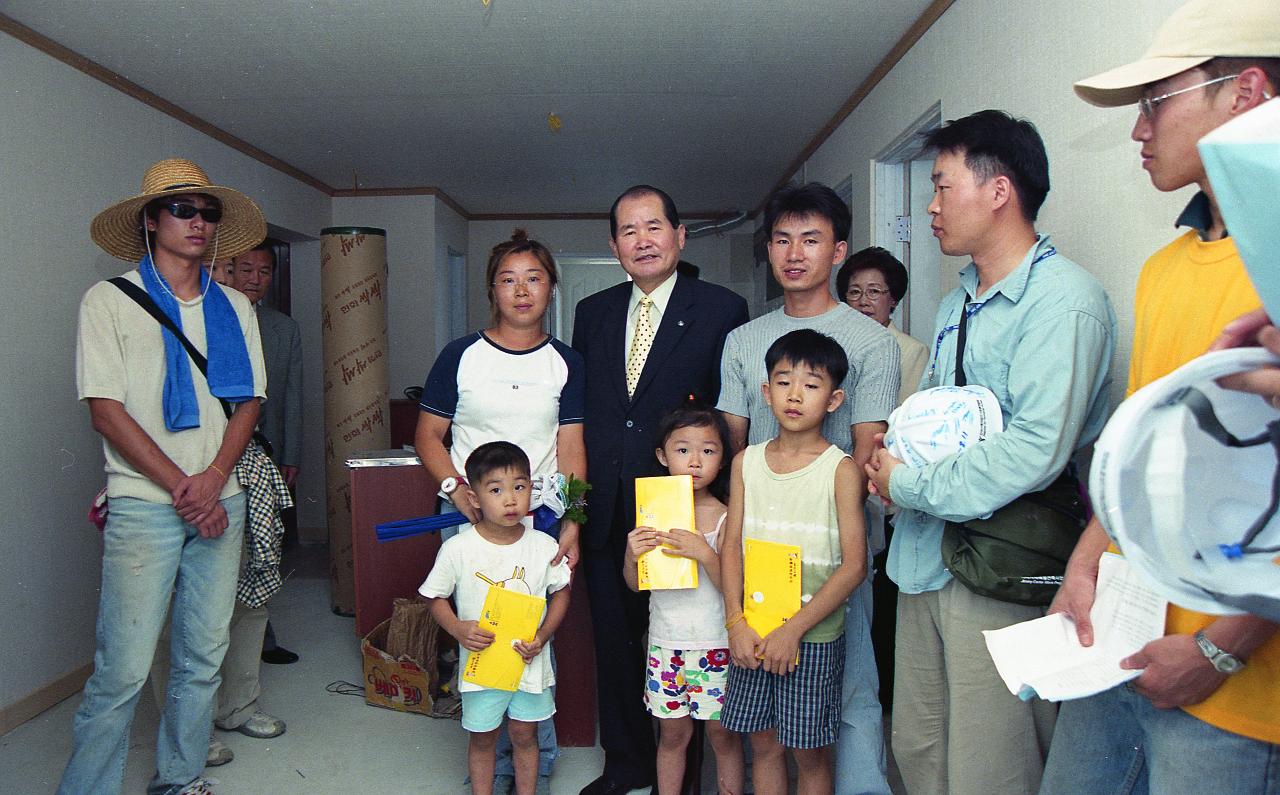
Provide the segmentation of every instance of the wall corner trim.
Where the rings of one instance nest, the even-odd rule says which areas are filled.
[[[54,680],[7,706],[0,709],[0,735],[5,734],[78,692],[92,673],[94,668],[93,662],[89,662]]]

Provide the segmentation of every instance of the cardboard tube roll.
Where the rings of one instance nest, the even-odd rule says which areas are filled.
[[[335,613],[355,614],[355,592],[352,545],[350,478],[344,462],[356,452],[385,449],[390,444],[387,312],[385,296],[387,277],[385,230],[367,227],[334,227],[321,230],[321,280],[326,479],[332,606]]]

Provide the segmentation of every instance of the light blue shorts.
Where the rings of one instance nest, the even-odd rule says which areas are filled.
[[[556,712],[552,688],[546,688],[541,693],[513,692],[490,689],[462,692],[462,725],[468,732],[481,733],[495,730],[501,725],[504,714],[514,720],[535,723],[551,718]]]

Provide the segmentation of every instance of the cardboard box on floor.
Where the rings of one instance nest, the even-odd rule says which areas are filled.
[[[426,611],[426,605],[404,599],[396,599],[392,617],[379,623],[361,641],[366,703],[384,708],[432,716],[433,696],[437,687],[436,655],[438,626]]]

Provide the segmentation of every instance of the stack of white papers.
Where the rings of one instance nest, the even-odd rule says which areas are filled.
[[[999,673],[1010,691],[1024,700],[1037,696],[1050,702],[1086,697],[1138,677],[1142,671],[1121,669],[1119,662],[1164,634],[1167,601],[1157,595],[1121,556],[1107,552],[1101,559],[1096,596],[1091,615],[1094,631],[1094,644],[1087,648],[1080,645],[1073,622],[1063,614],[1054,614],[1001,629],[983,632],[987,646]]]

